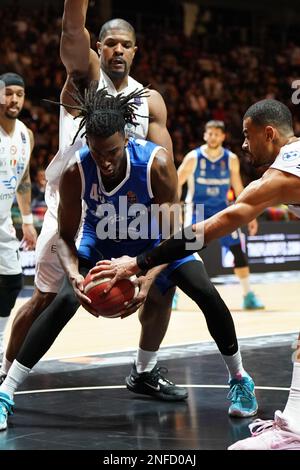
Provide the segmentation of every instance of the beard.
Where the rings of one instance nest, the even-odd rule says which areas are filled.
[[[20,110],[17,114],[11,114],[9,110],[8,110],[4,113],[6,118],[9,119],[14,120],[18,118],[20,114]]]
[[[126,62],[124,61],[123,60],[124,65],[124,69],[123,71],[113,70],[110,68],[110,64],[107,66],[103,66],[102,64],[102,68],[106,74],[112,81],[117,80],[121,80],[128,76],[129,72],[129,68]]]

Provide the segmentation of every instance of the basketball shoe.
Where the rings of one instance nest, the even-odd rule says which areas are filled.
[[[144,372],[139,374],[136,369],[136,365],[134,363],[130,375],[126,379],[126,385],[129,390],[136,393],[147,395],[149,395],[157,399],[167,401],[178,401],[185,400],[188,396],[187,390],[183,387],[176,386],[176,385],[162,375],[162,373],[166,373],[169,371],[165,368],[156,366],[149,372]]]
[[[14,403],[6,393],[0,392],[0,431],[6,429],[7,427],[7,421],[8,415],[12,415],[13,411]]]
[[[300,450],[300,435],[294,433],[289,430],[287,422],[280,411],[276,411],[275,414],[274,420],[268,420],[266,421],[259,419],[248,425],[252,435],[253,436],[237,442],[229,447],[228,450]]]
[[[255,293],[251,291],[245,296],[244,295],[243,304],[243,309],[250,310],[260,309],[264,309],[265,307],[263,303],[256,297]]]
[[[234,378],[229,381],[230,389],[227,398],[231,401],[231,405],[229,408],[228,414],[233,417],[241,418],[254,416],[257,412],[258,407],[256,398],[254,390],[255,386],[254,382],[250,376],[241,377]]]

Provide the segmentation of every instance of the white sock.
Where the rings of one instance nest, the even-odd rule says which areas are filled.
[[[139,348],[137,352],[136,361],[136,368],[138,373],[147,372],[151,371],[153,369],[157,362],[157,351],[146,351],[140,348]]]
[[[294,362],[292,381],[288,399],[287,403],[283,412],[283,415],[287,420],[289,424],[289,429],[295,433],[300,434],[300,362]]]
[[[248,275],[247,277],[239,278],[240,283],[243,291],[243,295],[245,296],[251,291],[250,284],[250,278]]]
[[[6,325],[9,319],[9,316],[5,317],[0,317],[0,353],[3,353],[4,351],[4,333]]]
[[[231,356],[226,355],[222,355],[222,357],[226,365],[229,375],[229,381],[233,378],[239,379],[242,377],[249,376],[249,374],[245,371],[243,367],[241,354],[239,350],[233,355]]]
[[[28,368],[18,362],[18,361],[14,360],[12,364],[8,374],[4,381],[0,386],[0,391],[7,394],[12,400],[14,393],[17,389],[24,381],[27,377],[31,369]]]
[[[0,372],[0,375],[7,375],[10,368],[12,364],[6,357],[5,354],[3,357],[2,364]]]

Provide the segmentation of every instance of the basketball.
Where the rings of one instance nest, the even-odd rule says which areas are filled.
[[[122,279],[116,282],[110,291],[106,293],[104,293],[110,279],[108,278],[92,280],[92,275],[88,273],[84,281],[84,293],[89,297],[92,302],[92,306],[99,314],[98,316],[109,318],[115,318],[120,317],[120,313],[124,308],[124,303],[132,300],[138,292],[138,287],[134,285],[133,281],[136,276],[126,279]]]

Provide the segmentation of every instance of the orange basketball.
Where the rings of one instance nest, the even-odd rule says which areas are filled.
[[[131,279],[122,279],[116,282],[110,291],[106,293],[103,292],[107,286],[110,279],[106,278],[93,280],[91,275],[88,273],[84,281],[84,292],[92,301],[92,306],[99,314],[101,316],[108,318],[116,318],[120,316],[120,311],[124,309],[124,303],[132,300],[137,293],[138,289],[133,283]]]

